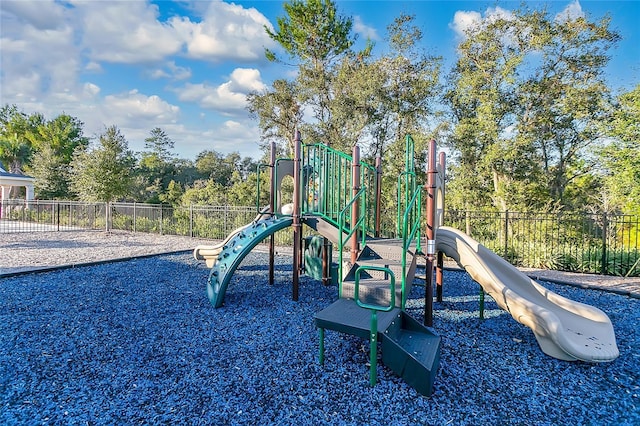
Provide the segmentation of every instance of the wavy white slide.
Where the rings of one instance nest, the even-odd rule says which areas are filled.
[[[508,262],[461,231],[448,227],[439,227],[436,232],[436,241],[437,249],[453,259],[472,276],[496,302],[500,307],[510,313],[514,319],[532,330],[543,352],[558,359],[572,361],[579,360],[593,362],[611,361],[620,356],[612,323],[605,313],[594,307],[570,300],[552,292],[524,274]]]

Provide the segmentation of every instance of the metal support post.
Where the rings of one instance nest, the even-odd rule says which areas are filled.
[[[360,189],[360,152],[358,146],[354,146],[353,149],[352,176],[352,197],[356,197]],[[351,238],[351,263],[355,264],[359,252],[358,235],[358,231],[355,231]],[[351,220],[350,227],[355,227],[359,217],[359,211],[360,203],[357,199],[352,205]]]
[[[427,201],[426,212],[427,216],[426,221],[427,225],[426,230],[427,245],[426,268],[425,302],[424,325],[429,326],[433,326],[433,280],[434,262],[436,250],[435,246],[436,212],[436,191],[437,187],[436,182],[437,177],[436,156],[436,143],[432,139],[429,144],[427,174],[428,179],[427,188]]]
[[[294,171],[293,218],[293,269],[292,292],[292,300],[298,301],[299,295],[299,279],[302,254],[302,228],[300,208],[301,190],[301,178],[300,174],[301,154],[301,139],[299,131],[296,131],[295,136],[294,161]]]
[[[276,194],[275,181],[276,175],[275,171],[276,153],[276,145],[274,141],[272,141],[270,147],[270,214],[275,214],[276,207],[275,202]],[[271,234],[269,241],[269,284],[274,285],[274,269],[275,247],[275,235]],[[260,210],[260,203],[258,203],[258,207]],[[258,200],[260,195],[258,194]]]

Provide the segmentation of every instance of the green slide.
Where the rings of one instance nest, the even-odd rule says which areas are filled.
[[[238,233],[228,241],[218,256],[211,270],[207,286],[207,292],[210,302],[217,308],[222,306],[228,284],[234,272],[247,254],[249,254],[254,247],[267,237],[282,229],[292,225],[292,217],[269,217],[260,220]]]

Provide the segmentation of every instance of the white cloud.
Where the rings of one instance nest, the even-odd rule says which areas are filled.
[[[354,16],[354,26],[353,28],[356,33],[362,35],[364,38],[373,40],[374,41],[381,40],[375,28],[369,26],[365,24],[360,16]]]
[[[179,113],[179,107],[170,104],[156,95],[147,96],[140,93],[134,89],[127,93],[115,95],[109,95],[104,98],[104,107],[109,117],[118,117],[118,122],[126,125],[133,121],[137,122],[140,120],[151,122],[170,122],[175,120]]]
[[[484,22],[494,22],[500,19],[509,20],[513,19],[513,13],[500,7],[490,7],[485,11],[484,16],[480,13],[475,11],[457,11],[454,15],[453,22],[448,25],[455,32],[457,36],[464,39],[470,33],[478,30]]]
[[[85,94],[86,95],[90,97],[95,97],[99,94],[101,89],[96,85],[91,83],[86,83],[84,86],[84,90],[83,90]]]
[[[482,21],[482,17],[479,12],[471,11],[455,11],[453,22],[449,24],[449,27],[454,30],[457,36],[462,38],[466,37],[466,32],[473,28],[477,28]]]
[[[246,9],[238,5],[217,1],[212,1],[201,22],[192,22],[188,17],[174,18],[169,21],[186,44],[187,56],[192,58],[208,60],[216,62],[228,59],[243,61],[255,61],[264,59],[264,47],[273,45],[273,41],[268,37],[264,30],[264,26],[271,28],[270,21],[254,8]]]
[[[175,90],[180,100],[188,102],[194,102],[205,108],[216,110],[228,114],[232,109],[238,113],[245,110],[246,104],[246,97],[250,92],[255,91],[264,90],[267,86],[262,82],[260,72],[255,69],[236,68],[232,73],[229,80],[217,86],[210,85],[206,83],[199,83],[197,84],[187,83],[183,88]]]
[[[73,29],[67,25],[60,25],[53,29],[40,30],[31,25],[23,25],[24,21],[15,16],[5,20],[6,14],[3,12],[1,41],[0,60],[2,67],[1,81],[3,96],[9,99],[15,96],[25,98],[39,97],[42,92],[53,92],[68,89],[70,83],[75,81],[79,65],[78,50],[74,45],[73,36]]]
[[[164,67],[160,68],[156,68],[151,70],[147,73],[150,79],[158,79],[165,78],[175,80],[184,80],[188,79],[193,75],[190,69],[186,67],[177,66],[174,60],[166,63]]]
[[[25,24],[30,25],[39,30],[54,30],[64,25],[64,7],[60,3],[53,0],[28,1],[20,0],[3,0],[2,10],[12,16],[8,19],[18,19]]]
[[[157,6],[147,2],[135,1],[78,1],[74,3],[76,19],[82,23],[82,42],[88,53],[89,58],[95,61],[103,61],[119,63],[139,63],[159,61],[180,51],[182,42],[172,27],[158,20],[159,14]]]
[[[555,22],[564,22],[571,21],[575,20],[579,18],[583,18],[585,15],[580,4],[579,0],[575,0],[569,4],[560,12],[555,16]]]
[[[164,18],[159,12],[158,6],[147,1],[31,0],[0,0],[0,91],[3,103],[14,104],[27,113],[40,112],[50,119],[63,112],[76,117],[84,123],[85,135],[100,134],[107,125],[116,124],[130,140],[132,147],[141,149],[150,129],[158,127],[175,130],[176,146],[183,136],[187,145],[185,154],[196,155],[189,149],[209,143],[202,136],[203,128],[210,129],[229,150],[245,150],[237,144],[238,138],[254,141],[260,140],[255,122],[249,121],[245,109],[247,93],[265,88],[258,70],[250,68],[237,68],[215,85],[189,82],[199,71],[197,61],[218,64],[264,61],[264,47],[273,43],[264,33],[264,26],[272,26],[259,11],[219,1],[197,3],[201,16]],[[181,89],[151,89],[154,77],[184,82]],[[180,108],[171,102],[175,92],[182,99],[191,99],[193,103]],[[221,114],[235,119],[221,124],[214,124]],[[255,152],[256,142],[247,142],[247,149]],[[204,118],[198,118],[202,110],[198,105],[217,112],[204,111]],[[200,41],[196,36],[213,42],[214,48]],[[182,108],[193,108],[187,117]],[[167,98],[163,90],[173,91]],[[231,71],[220,65],[226,74]]]
[[[259,144],[260,138],[260,133],[256,123],[247,119],[241,120],[228,120],[221,123],[217,123],[209,130],[199,135],[200,138],[191,142],[190,148],[195,149],[199,152],[206,149],[214,149],[219,152],[226,154],[233,152],[238,152],[243,156],[250,156],[255,158],[259,158],[261,153]]]

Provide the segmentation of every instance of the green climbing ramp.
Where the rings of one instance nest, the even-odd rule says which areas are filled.
[[[222,306],[228,284],[234,272],[247,254],[249,254],[254,247],[267,237],[291,225],[292,221],[292,217],[283,217],[279,218],[274,216],[256,222],[233,237],[222,250],[212,268],[210,274],[207,286],[207,294],[211,304],[218,308]]]

